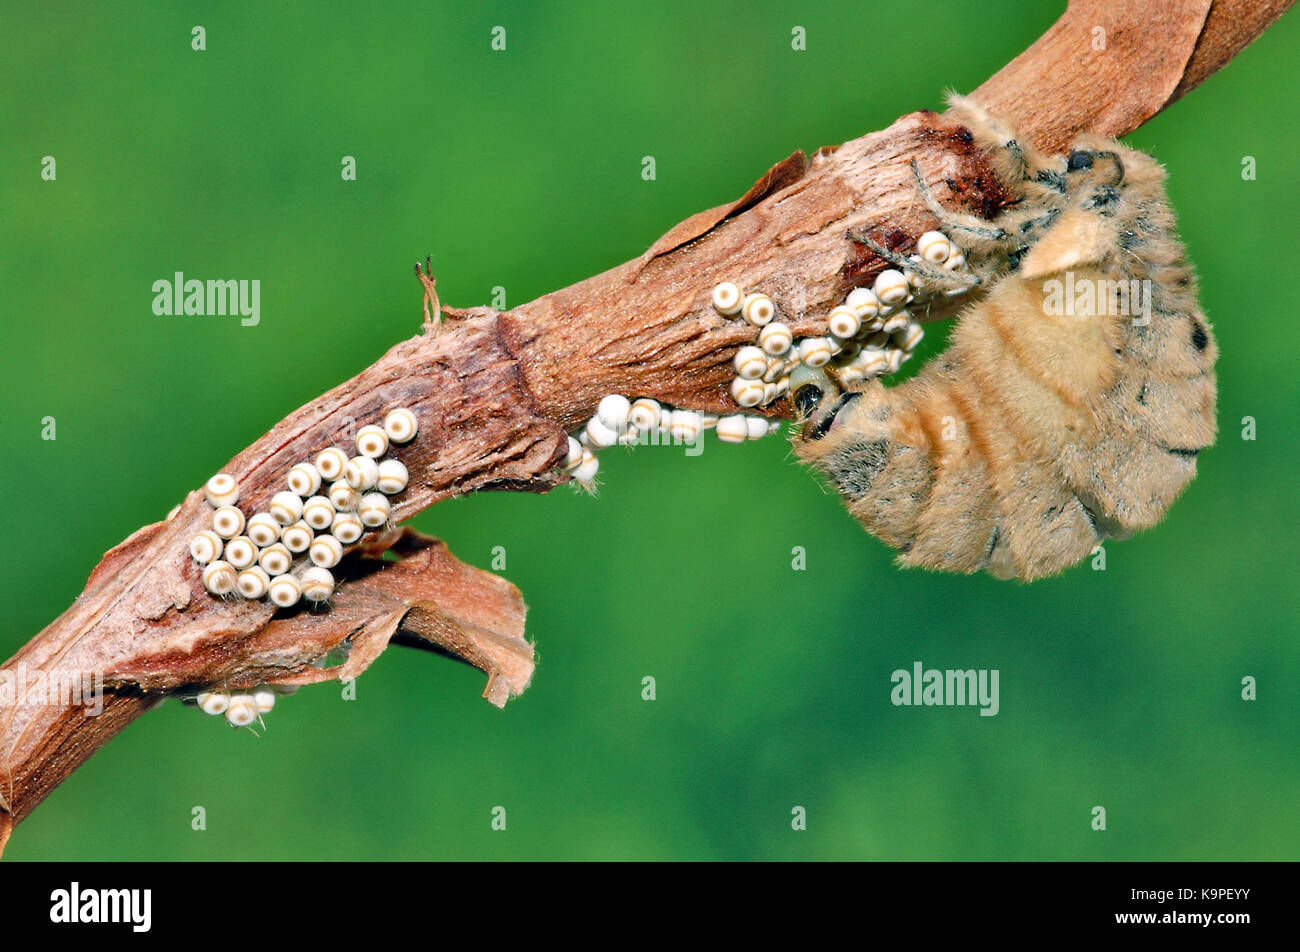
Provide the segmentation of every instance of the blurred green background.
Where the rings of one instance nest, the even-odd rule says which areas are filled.
[[[736,448],[711,441],[697,459],[669,447],[604,454],[600,496],[487,494],[439,505],[414,520],[467,561],[488,568],[496,545],[527,600],[540,661],[532,688],[501,712],[483,702],[479,672],[405,648],[387,651],[344,702],[333,684],[282,701],[260,739],[172,702],[139,721],[55,791],[13,837],[6,859],[1239,859],[1300,857],[1295,468],[1297,308],[1291,297],[1300,125],[1293,105],[1300,22],[1293,13],[1207,83],[1130,138],[1169,165],[1170,189],[1220,343],[1220,445],[1201,456],[1200,475],[1159,529],[1107,548],[1107,571],[1082,566],[1032,586],[900,570],[774,438]],[[10,517],[0,545],[0,658],[10,654],[73,601],[102,552],[171,506],[280,418],[418,330],[420,296],[411,263],[432,251],[444,302],[484,304],[499,285],[513,306],[634,257],[680,218],[737,196],[791,150],[847,140],[976,85],[1047,29],[1063,3],[844,3],[469,4],[296,6],[6,4],[0,70],[0,269],[3,470]],[[889,673],[917,662],[1001,670],[1001,712],[891,706]],[[153,315],[151,283],[174,273],[262,280],[261,323]],[[1258,701],[1240,699],[1242,677],[1258,678]],[[341,181],[342,156],[356,156],[358,180]],[[493,26],[507,27],[507,51],[489,49]],[[807,28],[807,52],[791,51],[793,26]],[[207,831],[191,831],[192,806],[207,809]],[[57,158],[57,181],[40,180],[44,155]],[[656,157],[658,180],[641,180],[642,156]],[[57,418],[57,442],[39,438],[44,416]],[[1107,808],[1108,830],[1090,829],[1093,806]],[[807,808],[807,831],[791,830],[792,807]],[[206,52],[191,50],[192,26],[206,27]],[[657,700],[641,700],[642,677],[657,678]],[[1242,157],[1256,157],[1258,180],[1242,180]],[[507,831],[489,826],[496,805],[507,808]],[[805,547],[807,570],[792,571],[792,547]],[[1257,420],[1257,440],[1240,438],[1245,416]]]

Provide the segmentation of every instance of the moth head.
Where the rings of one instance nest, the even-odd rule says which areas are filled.
[[[1150,155],[1131,148],[1118,141],[1086,133],[1072,143],[1071,151],[1062,159],[1068,191],[1077,195],[1089,189],[1109,187],[1125,192],[1138,191],[1146,195],[1163,188],[1166,177],[1165,169]]]

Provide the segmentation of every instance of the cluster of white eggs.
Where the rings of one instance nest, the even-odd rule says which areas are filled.
[[[288,490],[275,493],[266,511],[247,517],[236,505],[240,493],[235,478],[222,472],[212,477],[205,486],[205,496],[214,509],[211,528],[201,531],[189,542],[190,555],[201,565],[204,587],[215,596],[239,595],[249,599],[269,598],[277,607],[289,608],[304,598],[313,603],[327,602],[336,587],[332,570],[343,557],[344,547],[358,541],[367,530],[379,530],[388,524],[391,512],[389,496],[404,491],[410,478],[406,467],[399,459],[384,458],[391,444],[404,444],[415,438],[419,427],[413,412],[401,407],[386,414],[382,426],[366,425],[358,431],[355,442],[358,455],[350,456],[339,447],[328,447],[311,462],[295,463],[286,476]]]
[[[599,469],[598,451],[614,446],[664,442],[693,443],[706,429],[714,429],[720,440],[733,443],[760,439],[777,426],[760,416],[736,414],[722,416],[663,406],[660,402],[649,398],[630,399],[622,394],[609,394],[602,398],[595,414],[575,436],[569,436],[567,455],[561,465],[562,470],[583,486],[590,487]]]
[[[826,368],[846,389],[883,374],[896,372],[920,343],[924,332],[908,310],[908,305],[930,300],[916,272],[886,269],[878,275],[872,287],[853,288],[843,303],[833,308],[827,318],[828,335],[795,340],[790,326],[777,319],[777,306],[765,293],[745,293],[735,282],[724,282],[713,288],[712,305],[722,316],[740,316],[758,330],[756,345],[741,346],[733,360],[737,376],[732,380],[731,395],[738,405],[747,408],[768,405],[789,393],[791,374],[799,367]],[[933,231],[920,236],[912,260],[956,272],[966,266],[963,251],[941,232]]]
[[[278,696],[293,694],[299,689],[295,686],[263,685],[244,691],[205,690],[196,694],[182,697],[182,703],[195,705],[204,713],[211,716],[224,716],[227,722],[237,728],[250,727],[256,722],[262,722],[262,716],[273,709]]]

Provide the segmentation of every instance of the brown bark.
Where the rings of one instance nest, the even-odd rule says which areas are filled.
[[[1011,121],[1043,151],[1061,151],[1078,132],[1087,131],[1113,137],[1126,135],[1217,71],[1291,7],[1295,0],[1162,0],[1153,3],[1130,0],[1072,0],[1063,16],[1032,46],[975,91],[972,96],[993,113]]]
[[[346,445],[351,427],[378,420],[390,406],[411,406],[421,421],[420,437],[398,452],[413,476],[394,508],[395,522],[449,496],[485,489],[547,490],[566,480],[556,469],[569,431],[586,419],[606,392],[651,396],[666,404],[714,412],[734,411],[728,391],[732,356],[753,330],[709,307],[709,290],[722,279],[767,291],[797,334],[822,333],[828,308],[885,266],[848,233],[864,228],[889,247],[905,247],[933,224],[916,198],[909,164],[914,160],[945,202],[988,216],[1009,201],[961,128],[942,116],[925,111],[806,160],[799,152],[777,165],[740,200],[683,221],[636,260],[502,314],[486,308],[441,309],[444,324],[398,344],[370,368],[293,413],[222,469],[238,479],[244,511],[264,506],[290,466],[331,444]],[[509,583],[458,563],[442,545],[412,533],[397,532],[350,552],[331,611],[274,614],[266,603],[214,599],[206,593],[187,551],[187,540],[206,523],[208,504],[194,491],[171,520],[145,527],[106,555],[77,602],[16,654],[3,669],[102,671],[108,688],[103,715],[89,718],[73,703],[0,706],[0,850],[17,822],[86,758],[148,707],[178,688],[217,684],[237,688],[267,681],[298,683],[356,675],[392,640],[434,648],[477,665],[489,675],[485,696],[499,706],[526,686],[532,674],[532,649],[523,639],[523,602]],[[1290,6],[1290,0],[1184,0],[1163,4],[1077,0],[1042,38],[978,89],[974,97],[1047,149],[1060,149],[1077,130],[1125,135],[1220,67]],[[341,646],[349,651],[345,664],[326,669],[321,660]],[[1094,49],[1095,27],[1105,29],[1106,49]],[[406,557],[397,563],[381,558],[386,546]]]

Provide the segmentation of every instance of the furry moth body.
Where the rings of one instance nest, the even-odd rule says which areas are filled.
[[[907,382],[887,389],[874,380],[843,394],[825,377],[793,395],[804,426],[794,439],[798,456],[830,479],[864,528],[901,552],[900,562],[933,569],[1031,579],[1055,574],[1087,557],[1102,539],[1121,538],[1156,524],[1195,474],[1197,453],[1215,440],[1216,344],[1196,298],[1195,279],[1174,231],[1174,217],[1163,189],[1164,171],[1152,158],[1108,139],[1083,138],[1068,156],[1041,156],[1021,147],[1000,123],[966,100],[956,99],[953,106],[1019,202],[990,222],[939,207],[918,173],[918,188],[943,229],[964,247],[970,267],[989,291],[957,320],[947,349]],[[1061,288],[1092,288],[1093,305],[1077,307]],[[909,265],[942,290],[945,279],[922,262]],[[894,266],[909,264],[903,257],[873,245]]]

